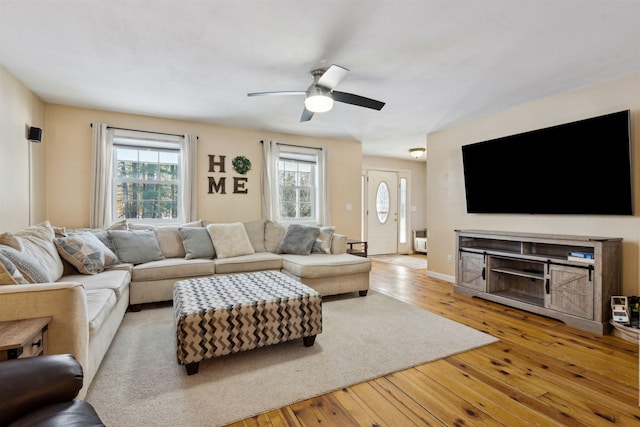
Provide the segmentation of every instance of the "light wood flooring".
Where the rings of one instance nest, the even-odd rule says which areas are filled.
[[[535,425],[640,426],[640,409],[638,405],[638,345],[610,335],[601,337],[568,327],[561,322],[482,300],[454,294],[452,284],[427,277],[426,272],[374,261],[371,276],[371,289],[418,306],[499,338],[499,342],[297,403],[236,423],[231,426],[459,426],[485,425],[524,426]]]

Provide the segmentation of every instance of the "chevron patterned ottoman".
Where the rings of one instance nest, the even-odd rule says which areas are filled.
[[[300,338],[306,347],[314,345],[316,335],[322,332],[322,310],[320,293],[278,271],[261,272],[219,276],[179,281],[174,284],[173,293],[174,318],[177,336],[177,354],[178,364],[185,365],[188,375],[198,373],[199,361]]]

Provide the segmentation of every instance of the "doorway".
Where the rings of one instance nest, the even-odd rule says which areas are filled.
[[[398,173],[393,171],[367,170],[367,198],[366,215],[368,250],[368,254],[374,255],[398,253]]]

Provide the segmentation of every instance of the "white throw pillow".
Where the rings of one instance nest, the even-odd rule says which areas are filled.
[[[255,253],[254,249],[249,239],[245,228],[243,224],[239,222],[237,223],[215,224],[209,224],[206,228],[210,235],[215,251],[217,258],[227,258]]]

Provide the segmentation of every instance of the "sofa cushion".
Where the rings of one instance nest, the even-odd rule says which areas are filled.
[[[269,252],[257,252],[252,254],[222,259],[215,259],[214,261],[216,265],[216,274],[228,274],[270,270],[280,270],[282,266],[282,256]]]
[[[316,240],[319,234],[319,228],[312,226],[300,224],[290,224],[284,237],[278,248],[277,253],[284,254],[309,255]]]
[[[109,289],[115,292],[115,295],[119,298],[123,295],[131,280],[131,264],[121,264],[115,269],[105,270],[99,274],[93,275],[74,274],[63,276],[60,278],[58,282],[74,282],[81,283],[86,290],[103,289]],[[128,266],[128,269],[122,268],[122,266]]]
[[[87,316],[89,323],[89,336],[92,337],[97,333],[108,318],[117,301],[115,292],[110,289],[92,289],[85,292],[87,304]]]
[[[10,261],[7,257],[0,253],[0,285],[27,284],[28,282],[19,270],[12,261]]]
[[[77,269],[80,273],[87,274],[96,274],[102,271],[106,268],[117,263],[119,258],[108,248],[91,232],[84,232],[71,235],[67,237],[55,238],[54,242],[60,255]]]
[[[126,263],[137,264],[164,259],[165,258],[159,246],[155,232],[152,230],[110,230],[109,234],[113,242],[116,249],[117,255],[121,261]]]
[[[283,269],[296,276],[306,278],[328,277],[367,272],[371,270],[371,261],[367,258],[355,256],[350,254],[341,254],[337,255],[329,254],[311,254],[310,256],[292,255],[282,255],[283,259]]]
[[[12,247],[0,245],[0,254],[7,258],[19,271],[24,278],[29,283],[45,283],[54,281],[49,271],[47,271],[46,266],[38,262],[38,260],[29,256],[26,252],[21,252]]]
[[[324,227],[320,227],[318,236],[312,247],[312,253],[320,253],[331,254],[331,248],[332,238],[335,231],[335,227],[331,226],[326,226]]]
[[[168,259],[150,262],[134,266],[132,273],[132,281],[136,282],[141,281],[149,281],[174,278],[179,279],[185,277],[212,275],[216,273],[216,267],[212,259],[192,259],[188,260],[183,258],[166,258]]]
[[[266,252],[265,243],[265,228],[266,220],[261,219],[255,221],[247,222],[243,223],[248,237],[255,252]]]
[[[128,228],[127,222],[126,219],[122,219],[112,224],[108,227],[107,226],[107,230],[127,230]]]
[[[210,259],[215,257],[215,251],[208,231],[206,228],[190,227],[182,227],[178,228],[183,240],[183,244],[185,251],[185,259],[192,259],[203,258]]]
[[[265,247],[266,251],[276,253],[278,248],[286,233],[286,227],[281,224],[268,220],[265,224]]]
[[[183,243],[182,237],[179,231],[180,226],[160,226],[154,228],[160,249],[165,258],[185,258],[185,249]]]
[[[217,258],[226,258],[251,254],[255,252],[247,235],[244,225],[238,221],[237,223],[209,224],[206,228],[210,235],[216,254]]]
[[[54,230],[48,220],[44,222],[13,233],[6,232],[0,235],[0,243],[11,247],[25,254],[39,264],[47,271],[48,281],[55,281],[61,277],[64,269],[61,259],[53,242],[55,234]]]

